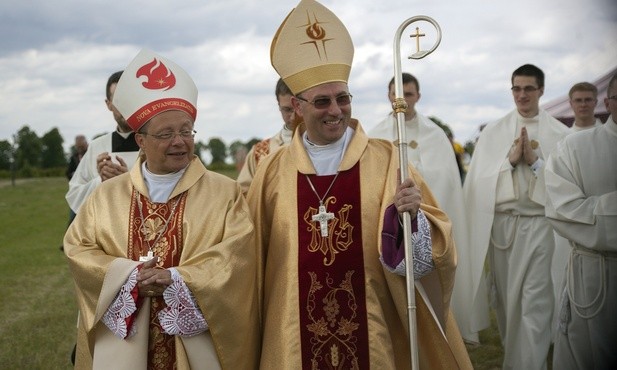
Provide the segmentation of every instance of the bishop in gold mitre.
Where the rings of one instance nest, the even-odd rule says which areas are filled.
[[[410,167],[410,177],[400,187],[397,181],[398,155],[391,142],[367,138],[359,122],[351,118],[351,95],[348,84],[354,48],[348,31],[336,15],[316,1],[302,0],[287,16],[273,38],[270,53],[272,65],[294,94],[292,101],[296,115],[302,119],[289,146],[282,148],[261,161],[246,198],[255,224],[258,254],[261,259],[263,284],[261,369],[409,369],[411,365],[406,304],[404,252],[400,237],[399,212],[410,211],[413,215],[414,238],[422,241],[414,253],[414,275],[417,283],[419,359],[423,369],[443,369],[472,368],[449,306],[456,263],[456,253],[451,234],[451,224],[417,171]]]

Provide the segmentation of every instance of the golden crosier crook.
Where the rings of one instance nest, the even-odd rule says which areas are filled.
[[[397,122],[399,158],[399,169],[401,174],[400,179],[401,183],[409,176],[408,171],[408,162],[406,146],[407,142],[405,130],[405,113],[407,109],[407,105],[404,99],[402,79],[400,45],[402,32],[411,24],[421,21],[428,22],[435,27],[437,34],[437,39],[431,49],[425,50],[420,50],[420,45],[419,38],[427,35],[423,33],[421,34],[418,26],[415,30],[415,34],[410,35],[416,39],[416,52],[408,57],[410,59],[421,59],[432,53],[440,44],[442,35],[440,27],[436,21],[429,17],[425,16],[415,16],[408,19],[401,24],[395,33],[394,46],[394,65],[395,99],[393,106]],[[411,242],[412,229],[411,226],[411,215],[408,211],[403,214],[403,230],[405,254],[407,299],[410,340],[411,364],[414,370],[419,369],[419,364],[417,336],[415,291],[415,285],[413,271],[413,246]]]

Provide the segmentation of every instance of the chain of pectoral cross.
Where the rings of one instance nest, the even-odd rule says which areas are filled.
[[[162,227],[159,230],[155,236],[157,237],[152,245],[147,239],[145,220],[151,216],[144,217],[142,208],[142,204],[141,199],[138,192],[136,190],[135,194],[136,194],[137,205],[139,212],[141,223],[140,231],[144,238],[144,242],[148,248],[147,254],[144,256],[140,256],[139,261],[144,262],[148,261],[154,257],[154,252],[153,248],[155,247],[162,236],[167,230],[169,224],[175,212],[177,206],[180,200],[180,196],[175,199],[169,216]]]
[[[312,216],[312,222],[319,222],[321,235],[323,237],[328,237],[328,221],[334,219],[334,214],[330,212],[327,212],[324,202],[327,196],[338,176],[340,172],[337,172],[325,193],[323,197],[320,197],[315,188],[308,175],[305,175],[308,182],[312,190],[318,199],[320,203],[319,204],[318,213]]]

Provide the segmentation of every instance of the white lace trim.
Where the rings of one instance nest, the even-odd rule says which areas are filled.
[[[414,279],[417,280],[425,276],[434,270],[434,263],[432,257],[432,242],[429,221],[421,210],[417,214],[416,218],[418,231],[412,233],[411,240],[413,246],[414,262],[413,270],[414,272]],[[380,256],[380,260],[383,266],[385,266],[387,270],[398,275],[405,276],[406,274],[406,264],[404,259],[394,268],[392,268],[385,263],[382,256]]]
[[[136,303],[131,294],[131,292],[137,284],[137,276],[138,270],[136,267],[131,273],[124,285],[121,288],[103,316],[102,321],[112,332],[116,336],[122,339],[124,339],[133,335],[137,332],[136,325],[132,324],[131,331],[127,333],[126,319],[134,313],[137,309]]]
[[[159,321],[164,331],[169,335],[194,336],[204,332],[208,330],[208,326],[203,315],[195,301],[195,299],[191,292],[175,269],[170,269],[172,275],[173,283],[164,290],[163,295],[167,307],[160,311],[158,315]]]

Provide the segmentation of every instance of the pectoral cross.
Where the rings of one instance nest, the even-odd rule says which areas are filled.
[[[149,249],[146,256],[140,256],[139,261],[142,262],[146,262],[154,258],[153,252],[150,250]]]
[[[419,27],[416,27],[416,33],[409,36],[411,37],[415,37],[416,41],[417,52],[421,51],[420,50],[420,45],[419,43],[420,37],[426,36],[425,34],[421,34],[419,30]]]
[[[322,204],[320,204],[318,213],[312,216],[312,221],[315,222],[319,222],[320,226],[321,236],[323,237],[327,237],[328,235],[328,220],[330,220],[334,219],[334,214],[332,213],[327,212],[325,206]]]

